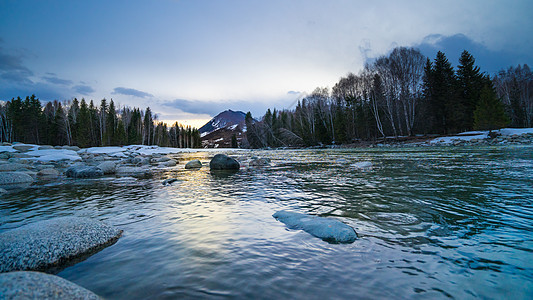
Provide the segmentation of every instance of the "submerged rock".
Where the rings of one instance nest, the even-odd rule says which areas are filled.
[[[92,178],[99,177],[104,175],[104,173],[100,168],[93,166],[73,166],[68,169],[65,173],[66,176],[74,178]]]
[[[20,188],[28,186],[32,183],[33,183],[34,179],[29,175],[25,173],[21,172],[0,172],[0,187],[6,189]]]
[[[282,210],[275,213],[272,217],[285,224],[291,229],[298,229],[303,230],[312,235],[328,242],[339,243],[353,243],[357,238],[357,234],[353,228],[337,220],[328,218],[321,217],[286,211]]]
[[[202,166],[202,162],[201,164],[200,160],[196,159],[196,160],[189,161],[185,166],[185,169],[195,169],[203,167]]]
[[[85,218],[71,217],[61,217],[38,222],[0,233],[0,273],[21,270],[47,270],[60,267],[67,264],[74,259],[78,259],[96,252],[102,248],[115,242],[120,236],[122,231],[101,222]]]
[[[236,160],[226,155],[222,154],[216,154],[210,162],[210,169],[213,170],[239,170],[240,166],[239,162]]]
[[[175,178],[168,178],[170,179],[166,179],[161,183],[164,185],[170,185],[175,182],[179,180]]]
[[[373,167],[372,162],[368,161],[360,161],[362,162],[357,162],[353,164],[349,165],[353,168],[358,169],[369,169]]]
[[[252,159],[249,164],[251,166],[266,166],[270,165],[271,160],[268,158],[254,158],[256,159]]]
[[[97,295],[86,289],[58,276],[37,272],[23,271],[0,274],[0,294],[2,299],[100,299]]]

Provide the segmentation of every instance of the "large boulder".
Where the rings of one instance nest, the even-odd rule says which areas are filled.
[[[140,167],[135,167],[121,166],[123,167],[118,167],[116,170],[116,175],[121,176],[127,176],[142,177],[149,176],[151,173],[150,169],[148,169]]]
[[[0,298],[3,299],[100,299],[97,295],[86,289],[58,276],[38,272],[22,271],[0,274]]]
[[[200,160],[196,159],[197,160],[193,160],[186,163],[185,168],[186,169],[197,169],[202,167],[202,162],[201,164]]]
[[[236,160],[226,155],[222,154],[216,154],[210,162],[210,169],[213,170],[239,170],[240,166],[239,162]]]
[[[104,173],[100,168],[93,166],[74,166],[69,168],[68,168],[65,174],[67,177],[78,178],[92,178],[99,177],[104,175]]]
[[[116,163],[112,161],[105,161],[101,163],[97,166],[97,167],[102,170],[104,174],[111,174],[115,173],[116,169]]]
[[[86,218],[70,217],[61,217],[34,223],[0,233],[0,273],[5,272],[24,270],[51,270],[60,268],[72,261],[88,256],[113,243],[121,236],[122,231],[104,223]]]
[[[0,172],[0,187],[6,189],[12,189],[26,187],[33,183],[34,179],[29,175],[25,173],[21,172]]]
[[[275,213],[272,217],[285,224],[291,229],[296,229],[303,230],[312,235],[328,242],[337,243],[353,243],[357,238],[357,234],[353,228],[337,220],[328,218],[321,217],[286,211],[282,210]]]

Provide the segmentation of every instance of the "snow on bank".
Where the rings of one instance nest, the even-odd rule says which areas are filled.
[[[65,160],[78,161],[82,160],[76,151],[64,149],[47,149],[43,150],[35,150],[24,153],[33,157],[27,158],[30,160],[35,160],[44,162],[59,161]]]
[[[481,140],[489,138],[489,131],[470,131],[461,133],[456,136],[442,137],[431,140],[428,144],[451,144],[454,142],[459,141],[468,142],[474,140]],[[533,128],[506,128],[494,131],[505,137],[508,136],[528,134],[533,134]]]
[[[193,148],[175,148],[154,146],[138,145],[133,145],[120,147],[116,146],[108,147],[96,147],[86,148],[76,151],[68,149],[56,148],[51,148],[48,146],[44,149],[38,149],[43,147],[38,145],[17,143],[10,146],[0,146],[0,153],[7,152],[12,153],[17,152],[17,146],[28,146],[29,151],[23,152],[27,157],[23,159],[45,162],[53,162],[69,160],[70,161],[81,161],[82,159],[81,155],[86,154],[105,155],[114,157],[123,158],[139,155],[150,156],[157,154],[163,155],[181,153],[202,152],[221,151],[229,149],[215,149]]]

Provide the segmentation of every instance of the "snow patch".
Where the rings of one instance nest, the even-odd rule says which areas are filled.
[[[465,141],[467,142],[476,139],[482,140],[488,138],[489,131],[471,131],[465,132],[459,134],[455,136],[443,137],[434,139],[428,142],[431,144],[450,144],[456,141]],[[495,131],[496,132],[503,136],[508,136],[528,134],[533,134],[533,128],[506,128]]]

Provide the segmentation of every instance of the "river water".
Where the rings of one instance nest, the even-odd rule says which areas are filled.
[[[182,153],[174,156],[180,160],[178,167],[161,172],[148,179],[120,178],[109,177],[92,180],[71,180],[34,186],[24,191],[7,195],[0,202],[0,231],[49,218],[69,215],[91,217],[119,227],[125,231],[117,243],[62,271],[57,274],[108,299],[245,298],[266,299],[451,298],[531,299],[533,292],[533,146],[510,147],[452,148],[447,147],[387,149],[239,151],[226,152],[245,165],[239,172],[232,174],[211,174],[207,168],[191,171],[182,170],[184,162],[197,158],[207,164],[215,152]],[[282,209],[334,218],[352,226],[360,237],[353,244],[331,244],[298,230],[290,230],[271,216]],[[252,156],[272,158],[272,166],[267,168],[248,168],[247,163]],[[163,186],[161,180],[172,177],[179,179],[173,185]],[[372,167],[360,168],[367,162],[371,162]]]

